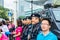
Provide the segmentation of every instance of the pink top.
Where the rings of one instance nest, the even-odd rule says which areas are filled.
[[[1,38],[0,36],[0,40],[8,40],[8,38],[5,34],[2,34]]]
[[[22,33],[22,27],[18,27],[17,29],[16,27],[16,34],[20,33],[18,32]],[[20,35],[16,37],[16,40],[21,40],[21,39]]]
[[[15,26],[14,24],[9,24],[8,26],[8,30],[9,29]]]

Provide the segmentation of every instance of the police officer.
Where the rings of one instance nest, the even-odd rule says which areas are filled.
[[[37,13],[33,14],[31,14],[32,24],[32,29],[31,36],[30,40],[36,40],[37,34],[41,31],[40,24],[40,15]]]
[[[25,36],[26,32],[25,33],[27,26],[26,19],[25,17],[22,21],[22,26],[23,30],[21,38],[22,40],[26,40],[26,34]]]
[[[26,18],[22,19],[22,28],[25,29],[23,28],[27,25],[26,22]]]
[[[25,23],[26,23],[23,30],[23,36],[22,40],[28,40],[28,34],[30,33],[31,21],[31,17],[29,16],[28,15],[25,19]]]
[[[30,36],[32,29],[31,30],[32,25],[31,22],[32,24],[31,20],[31,16],[27,16],[26,19],[28,28],[27,33],[27,40],[30,40]]]

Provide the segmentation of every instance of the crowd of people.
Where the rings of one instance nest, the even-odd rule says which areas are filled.
[[[41,16],[39,14],[35,13],[36,14],[31,14],[31,16],[27,16],[27,17],[23,19],[19,18],[21,19],[17,19],[17,26],[16,28],[12,21],[6,20],[6,22],[2,20],[1,22],[0,20],[0,40],[58,40],[57,36],[53,33],[50,31],[51,25],[51,23],[49,19],[47,18],[41,18]]]

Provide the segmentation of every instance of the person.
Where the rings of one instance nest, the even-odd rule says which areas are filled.
[[[51,26],[51,22],[48,18],[44,18],[41,23],[41,26],[42,32],[37,35],[37,40],[58,40],[56,35],[51,32],[50,30]]]
[[[12,36],[15,37],[15,40],[21,40],[21,35],[23,30],[22,29],[22,23],[21,19],[19,20],[17,20],[17,25],[18,27],[14,30],[16,31],[12,33],[16,35]]]
[[[25,38],[24,36],[25,39],[23,40],[29,40],[30,38],[31,26],[31,16],[27,16],[26,19],[26,25],[27,23],[26,28],[24,32]]]
[[[13,32],[15,30],[15,26],[12,21],[8,21],[8,28],[10,32]]]
[[[2,22],[2,31],[7,35],[5,36],[9,36],[10,33],[7,26],[5,21],[3,19]]]
[[[41,31],[40,24],[40,15],[37,13],[33,13],[35,14],[31,14],[31,18],[32,24],[31,30],[32,28],[31,33],[31,34],[30,37],[31,35],[30,40],[36,40],[37,34]]]
[[[9,21],[8,19],[7,24],[7,25],[9,32],[6,33],[9,33],[10,32],[9,36],[9,40],[14,40],[14,38],[12,32],[15,31],[15,26],[12,21]]]
[[[1,28],[0,30],[0,40],[8,40],[8,37],[4,34],[1,32],[2,30]]]
[[[22,21],[22,28],[24,29],[27,24],[26,22],[26,18],[23,18]]]
[[[26,16],[28,17],[24,18],[23,22],[24,26],[23,24],[24,28],[23,29],[22,40],[27,40],[28,33],[29,27],[31,24],[31,20],[30,16]]]
[[[8,38],[5,34],[5,33],[2,32],[2,22],[0,22],[0,40],[8,40]]]

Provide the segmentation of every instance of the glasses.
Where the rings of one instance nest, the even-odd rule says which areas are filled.
[[[42,23],[40,24],[43,25],[48,25],[50,24]]]

